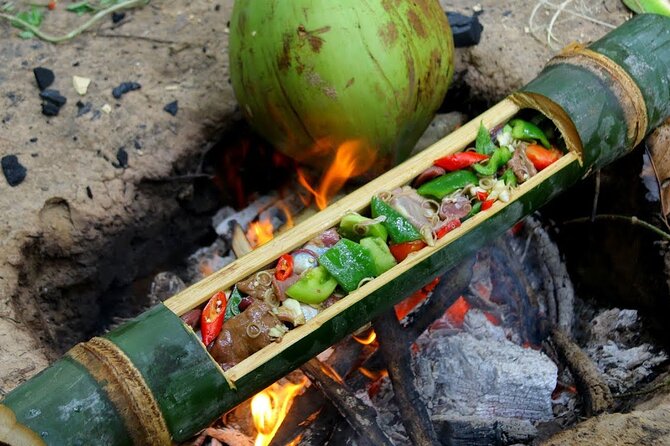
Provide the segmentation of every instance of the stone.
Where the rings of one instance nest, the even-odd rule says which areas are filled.
[[[27,169],[20,163],[16,155],[7,155],[2,158],[0,162],[2,169],[4,175],[8,183],[11,187],[15,187],[22,183],[26,177],[27,173]]]

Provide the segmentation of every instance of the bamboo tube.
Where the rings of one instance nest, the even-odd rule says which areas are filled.
[[[506,229],[590,172],[629,151],[650,129],[670,113],[670,67],[670,19],[653,14],[636,17],[587,49],[573,46],[550,63],[535,81],[422,153],[371,182],[285,234],[109,334],[74,347],[65,357],[6,396],[0,405],[0,442],[12,445],[73,445],[100,442],[111,445],[140,444],[166,445],[189,438],[220,415],[377,316],[505,231]],[[466,221],[463,226],[348,295],[310,321],[286,334],[280,342],[271,344],[224,373],[211,358],[195,335],[177,316],[205,302],[214,292],[224,289],[273,262],[278,256],[299,246],[321,232],[336,225],[346,212],[366,209],[372,196],[380,191],[407,184],[437,158],[462,149],[473,141],[481,121],[489,128],[507,121],[523,108],[536,109],[554,121],[571,152],[513,191],[510,203],[497,203],[489,210]]]

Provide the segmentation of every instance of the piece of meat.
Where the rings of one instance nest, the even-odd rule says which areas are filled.
[[[255,300],[245,311],[225,322],[222,330],[209,351],[212,356],[221,366],[226,371],[247,357],[271,343],[273,339],[268,332],[274,327],[282,324],[272,311],[272,307],[263,301]]]
[[[446,173],[445,169],[438,166],[432,166],[422,172],[414,181],[412,185],[414,188],[418,188],[423,184],[433,179],[443,175]]]
[[[273,290],[275,295],[280,302],[284,302],[287,297],[285,293],[286,290],[300,279],[300,275],[296,274],[292,274],[291,276],[286,279],[281,281],[273,277],[272,284]]]
[[[508,167],[512,169],[519,183],[522,183],[537,174],[537,170],[527,156],[526,151],[528,144],[522,142],[518,146],[509,162],[507,163]]]
[[[341,239],[336,229],[332,228],[321,233],[320,235],[309,241],[307,245],[314,245],[318,247],[331,247],[337,243]]]
[[[471,201],[466,197],[461,195],[454,198],[446,197],[442,200],[440,207],[439,214],[440,219],[445,223],[448,223],[454,220],[466,217],[472,209]]]
[[[434,207],[428,199],[419,195],[416,190],[408,186],[403,186],[405,187],[394,190],[388,204],[406,218],[422,235],[427,244],[432,246],[434,242],[432,235],[433,226],[439,223],[439,218]]]
[[[182,321],[189,326],[195,331],[199,325],[202,311],[199,309],[193,309],[181,316]]]
[[[278,297],[276,296],[273,284],[275,269],[269,269],[271,270],[260,271],[250,276],[246,279],[237,283],[238,290],[256,299],[264,301],[275,306],[279,304]]]

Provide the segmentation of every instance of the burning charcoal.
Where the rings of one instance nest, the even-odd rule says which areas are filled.
[[[39,89],[42,91],[50,87],[53,83],[55,79],[55,76],[52,70],[42,67],[33,68],[33,72]]]
[[[122,82],[121,84],[112,90],[112,94],[115,99],[119,99],[125,94],[131,91],[137,90],[141,88],[141,84],[134,82]]]
[[[468,16],[455,12],[447,12],[449,23],[451,27],[454,40],[454,44],[457,48],[477,45],[480,41],[483,28],[478,18],[478,15]]]
[[[118,162],[116,163],[111,163],[117,168],[124,168],[128,167],[128,154],[124,147],[122,147],[118,149],[116,156]]]
[[[57,116],[62,106],[66,104],[67,100],[64,96],[62,96],[58,90],[46,89],[40,93],[40,97],[43,99],[42,106],[42,113],[47,116]]]
[[[179,107],[178,106],[178,101],[176,100],[174,101],[169,103],[162,109],[166,112],[173,116],[176,116],[178,112]]]
[[[24,166],[20,164],[16,155],[7,155],[2,158],[0,162],[2,169],[4,175],[8,183],[11,187],[15,187],[23,182],[27,174],[27,170]]]

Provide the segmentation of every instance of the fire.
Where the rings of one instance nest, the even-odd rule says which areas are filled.
[[[253,247],[255,248],[264,244],[273,239],[273,233],[274,229],[270,220],[264,220],[251,223],[248,229],[246,234],[247,238]]]
[[[301,382],[296,384],[292,383],[284,384],[275,383],[263,391],[253,397],[251,403],[251,409],[254,425],[258,433],[254,445],[257,446],[268,446],[288,413],[294,399],[306,385],[308,379],[304,378]]]
[[[445,314],[448,320],[456,327],[462,327],[466,314],[470,310],[471,306],[463,296],[461,296],[446,310]]]
[[[365,337],[364,338],[353,335],[352,334],[353,339],[360,343],[361,344],[365,345],[369,345],[375,342],[377,336],[375,331],[374,330],[370,330],[369,334]]]
[[[388,376],[388,372],[385,368],[379,371],[372,371],[363,367],[361,367],[357,370],[362,374],[368,378],[373,381],[376,381],[387,376]]]
[[[343,143],[338,147],[333,161],[326,171],[319,185],[316,189],[311,185],[302,171],[298,168],[298,179],[301,185],[314,196],[318,208],[322,210],[326,207],[328,203],[344,185],[349,178],[363,174],[371,168],[376,159],[376,153],[359,140],[351,140]]]

